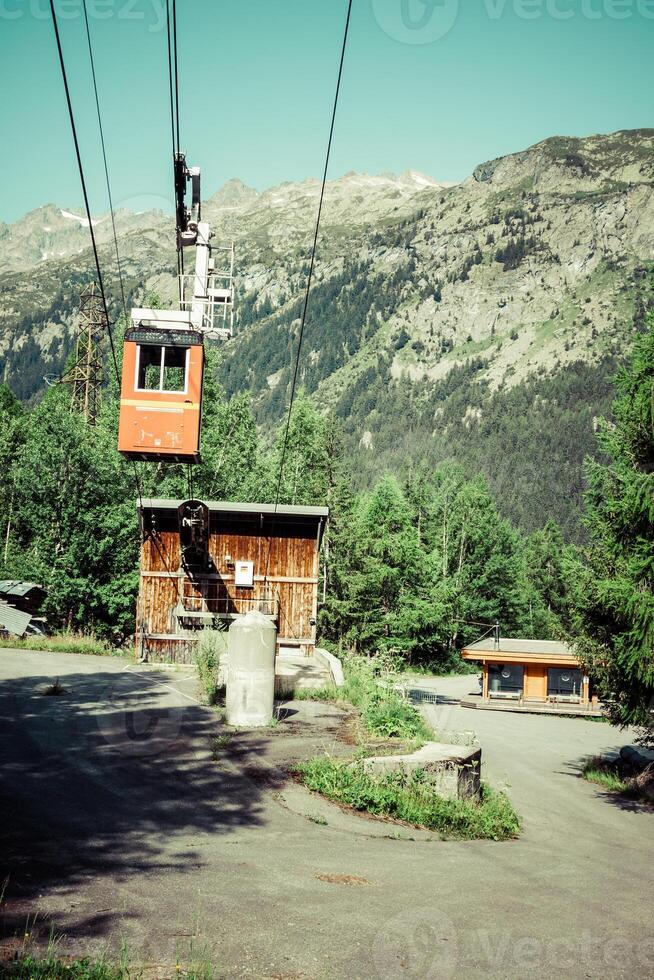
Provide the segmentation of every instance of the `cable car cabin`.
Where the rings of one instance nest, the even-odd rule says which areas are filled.
[[[118,449],[125,457],[145,461],[166,461],[178,463],[196,463],[200,461],[200,439],[204,354],[202,333],[176,321],[184,316],[188,322],[188,314],[168,311],[164,314],[158,311],[149,311],[169,321],[149,324],[141,322],[129,329],[125,336],[121,392]],[[136,318],[134,314],[148,311],[133,311],[133,323]]]

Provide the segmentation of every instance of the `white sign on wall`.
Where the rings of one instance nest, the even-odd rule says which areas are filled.
[[[241,587],[252,587],[254,583],[253,561],[235,561],[235,585]]]

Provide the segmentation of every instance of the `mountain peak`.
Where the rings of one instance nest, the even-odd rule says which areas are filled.
[[[253,202],[259,196],[259,192],[254,188],[246,184],[238,178],[231,178],[222,185],[205,203],[211,207],[230,207],[247,205]]]

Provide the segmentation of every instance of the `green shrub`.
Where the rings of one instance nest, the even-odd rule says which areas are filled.
[[[451,800],[437,795],[420,770],[410,774],[400,771],[373,777],[365,772],[362,762],[348,763],[334,761],[328,757],[320,757],[301,764],[296,771],[301,781],[309,788],[329,798],[358,810],[407,822],[415,826],[438,832],[443,838],[508,840],[519,835],[520,820],[507,796],[482,784],[481,800]]]
[[[226,657],[227,647],[227,631],[204,628],[200,633],[195,646],[194,657],[202,690],[208,704],[214,706],[217,702],[222,686],[220,675],[220,661]]]
[[[345,687],[341,689],[343,696],[359,709],[363,723],[371,734],[379,737],[426,740],[432,737],[431,731],[416,708],[399,692],[392,685],[395,678],[394,661],[387,656],[367,657],[352,654],[344,662]]]
[[[433,734],[418,711],[394,686],[396,664],[391,657],[381,655],[370,657],[352,654],[343,661],[345,684],[339,688],[331,685],[321,688],[295,691],[294,700],[347,701],[358,709],[364,726],[368,733],[378,738],[397,738],[407,740],[423,741],[432,738]]]

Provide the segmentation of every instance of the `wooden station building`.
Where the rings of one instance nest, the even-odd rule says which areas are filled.
[[[565,702],[589,706],[594,699],[588,676],[584,674],[572,648],[562,642],[511,638],[498,638],[491,636],[469,645],[462,650],[462,659],[469,661],[478,661],[482,667],[482,698],[486,700],[507,698],[525,702]]]
[[[328,516],[327,507],[248,503],[185,501],[170,499],[145,499],[139,510],[142,534],[136,637],[137,655],[155,661],[190,662],[199,628],[227,626],[236,615],[256,609],[272,617],[278,628],[278,647],[293,647],[309,656],[315,649],[319,578],[319,551]],[[193,522],[197,513],[197,532],[189,547],[188,524]]]

